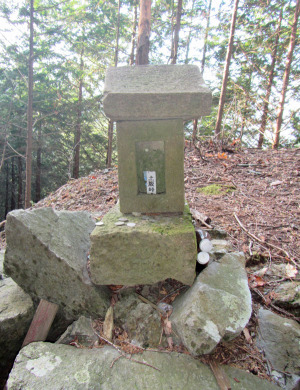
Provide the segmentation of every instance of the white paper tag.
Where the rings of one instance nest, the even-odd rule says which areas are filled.
[[[156,172],[154,171],[145,171],[144,174],[145,177],[146,175],[146,182],[147,194],[156,194]]]

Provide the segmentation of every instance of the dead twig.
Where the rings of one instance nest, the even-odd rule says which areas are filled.
[[[113,367],[114,363],[120,358],[123,357],[136,363],[144,365],[152,368],[158,371],[160,371],[161,370],[154,366],[146,362],[137,360],[132,358],[132,356],[130,353],[129,355],[124,352],[116,345],[105,338],[95,331],[95,333],[100,339],[104,341],[115,349],[117,350],[120,355],[120,356],[113,360],[113,361],[110,367]]]
[[[298,268],[299,268],[297,263],[293,260],[287,251],[270,243],[265,242],[261,240],[253,234],[248,231],[243,225],[235,213],[233,213],[234,216],[241,228],[245,231],[247,235],[261,244],[266,250],[265,245],[272,248],[280,251],[285,254],[288,259],[289,260]]]
[[[210,218],[201,213],[195,209],[191,208],[190,207],[190,211],[194,219],[200,221],[202,224],[211,229],[213,228],[210,224],[209,226]]]

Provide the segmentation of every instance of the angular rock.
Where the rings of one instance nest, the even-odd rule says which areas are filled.
[[[7,247],[4,266],[5,272],[15,280],[17,284],[34,298],[42,298],[59,305],[70,318],[76,318],[80,315],[99,317],[104,315],[109,305],[109,296],[106,288],[93,286],[89,279],[86,268],[87,258],[90,245],[89,236],[95,225],[89,214],[84,212],[55,211],[51,208],[43,208],[30,211],[18,210],[9,213],[7,217],[6,230]]]
[[[5,278],[0,281],[0,366],[4,366],[11,359],[15,357],[21,346],[30,324],[33,317],[34,311],[33,303],[29,295],[24,292],[11,278]]]
[[[215,239],[211,240],[213,247],[211,251],[209,252],[212,258],[217,260],[219,259],[225,254],[233,251],[233,248],[230,242],[230,241],[223,239]]]
[[[261,308],[258,314],[258,320],[259,330],[257,342],[258,347],[263,350],[268,361],[270,362],[273,369],[279,371],[272,374],[279,380],[279,384],[290,390],[293,387],[295,379],[300,379],[300,351],[299,347],[300,343],[300,326],[296,321],[282,317],[268,310]],[[294,374],[295,375],[292,379],[289,374],[285,376],[284,373]]]
[[[133,222],[137,225],[132,228],[126,226],[116,226],[115,222],[122,216],[117,206],[103,217],[104,226],[97,226],[91,235],[90,267],[92,280],[95,284],[104,285],[110,284],[131,286],[139,284],[152,284],[170,278],[178,280],[185,284],[191,285],[194,280],[197,251],[195,230],[190,216],[186,210],[184,215],[166,216],[156,216],[150,219],[128,215],[129,222]]]
[[[160,316],[157,311],[148,304],[142,302],[135,293],[133,289],[131,289],[120,293],[119,299],[114,308],[114,317],[116,323],[126,330],[128,336],[132,343],[145,348],[150,347],[154,348],[159,346],[162,331],[161,320]]]
[[[105,81],[104,99],[103,102],[104,110],[107,116],[115,121],[122,120],[163,119],[180,118],[185,120],[191,119],[210,114],[212,95],[210,90],[205,84],[198,67],[194,65],[157,65],[155,66],[142,66],[112,67],[107,70]]]
[[[83,316],[80,316],[78,320],[73,322],[55,343],[62,344],[69,344],[74,340],[80,345],[88,347],[92,347],[98,340],[98,338],[93,329],[93,323],[91,319]]]
[[[288,281],[282,283],[274,290],[275,294],[274,304],[287,310],[291,311],[296,317],[300,317],[300,281]]]
[[[9,377],[6,390],[37,390],[70,389],[74,390],[91,389],[111,390],[116,389],[128,390],[137,389],[149,389],[163,390],[180,389],[197,390],[201,389],[218,390],[218,385],[212,372],[209,367],[187,355],[174,353],[145,352],[134,356],[136,360],[145,362],[160,370],[123,358],[116,359],[120,356],[116,350],[110,347],[105,347],[101,349],[78,349],[70,346],[38,342],[27,346],[19,353]],[[253,375],[235,368],[223,366],[229,379],[232,390],[274,390],[278,387]]]
[[[251,295],[248,287],[247,276],[244,266],[245,260],[243,253],[231,253],[225,255],[218,261],[210,263],[206,269],[199,275],[191,288],[174,301],[174,309],[170,319],[175,330],[190,353],[195,356],[212,352],[218,343],[222,340],[228,341],[239,335],[249,321],[251,314]]]

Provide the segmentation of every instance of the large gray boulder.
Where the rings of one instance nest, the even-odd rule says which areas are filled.
[[[206,390],[218,390],[219,388],[212,372],[208,367],[189,356],[183,354],[150,352],[134,355],[133,359],[150,364],[151,367],[123,358],[116,359],[121,355],[111,347],[105,347],[101,349],[77,349],[71,346],[38,342],[33,343],[22,349],[17,358],[8,380],[7,390],[51,390],[55,389],[78,390],[86,389],[95,390],[119,390],[146,389],[165,390],[171,389]],[[225,371],[229,378],[232,390],[277,390],[276,386],[253,375],[237,369],[223,366]]]
[[[26,334],[34,314],[34,309],[32,301],[29,295],[24,292],[11,278],[8,278],[1,272],[4,254],[0,252],[0,366],[5,366],[10,359],[14,359],[21,346],[23,340]]]
[[[107,288],[94,286],[89,279],[86,266],[90,242],[89,236],[95,225],[90,215],[85,212],[56,211],[51,208],[42,208],[30,211],[19,210],[13,211],[7,215],[6,231],[7,247],[4,264],[5,272],[15,280],[17,284],[33,297],[50,301],[59,305],[71,319],[82,315],[99,317],[104,315],[109,305]]]
[[[296,321],[282,317],[268,310],[261,308],[258,314],[258,334],[257,345],[264,353],[271,366],[274,370],[272,374],[278,381],[280,385],[287,389],[292,389],[295,383],[300,380],[300,326]]]
[[[195,356],[212,352],[218,343],[222,340],[228,341],[239,335],[250,319],[252,307],[251,302],[251,296],[247,280],[247,275],[244,267],[245,259],[243,253],[235,253],[225,254],[219,261],[215,261],[209,264],[207,268],[200,274],[191,288],[185,293],[175,300],[173,313],[170,318],[172,325],[184,344],[191,354]]]

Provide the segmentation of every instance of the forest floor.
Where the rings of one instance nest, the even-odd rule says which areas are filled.
[[[259,307],[264,306],[281,315],[298,320],[291,312],[276,306],[273,302],[276,296],[273,291],[282,281],[299,279],[300,251],[299,239],[300,225],[300,149],[261,150],[253,149],[241,149],[231,145],[222,149],[212,144],[207,144],[201,151],[187,144],[185,148],[185,184],[186,198],[191,208],[207,215],[210,226],[226,231],[235,250],[245,252],[247,260],[246,264],[253,301],[253,314],[247,328],[240,337],[228,343],[224,343],[218,346],[213,356],[220,363],[233,365],[251,372],[269,380],[269,373],[266,367],[264,356],[258,351],[253,341],[256,335],[257,320],[256,315]],[[118,186],[117,167],[94,172],[77,180],[72,180],[35,205],[35,207],[53,207],[58,210],[86,210],[92,212],[95,217],[100,219],[118,201]],[[270,282],[266,270],[274,264],[284,264],[286,272]]]

